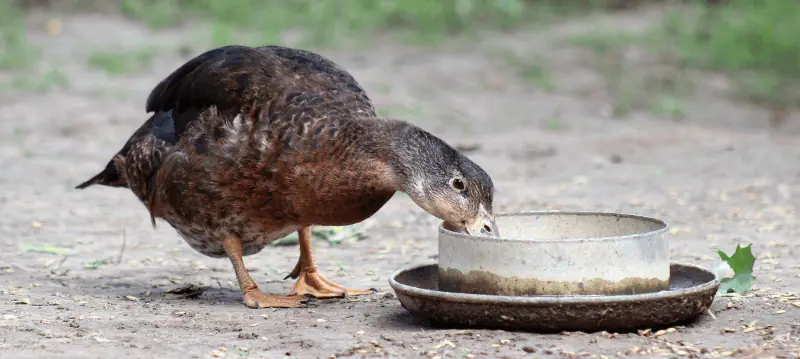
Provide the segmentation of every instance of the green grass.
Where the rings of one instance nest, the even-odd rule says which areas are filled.
[[[508,50],[498,49],[497,52],[501,53],[505,59],[505,62],[516,71],[519,75],[527,80],[536,88],[544,92],[552,92],[556,90],[555,82],[551,73],[548,69],[544,59],[538,56],[522,56]]]
[[[282,34],[289,29],[303,29],[308,40],[316,45],[337,46],[343,41],[359,41],[381,32],[391,32],[418,44],[434,44],[447,36],[473,34],[488,28],[506,30],[522,25],[543,25],[565,16],[597,10],[614,0],[565,1],[553,0],[344,0],[337,1],[293,0],[116,0],[119,10],[126,15],[155,27],[179,25],[187,20],[206,20],[212,22],[211,41],[214,46],[235,43],[261,44],[278,43]],[[638,106],[671,116],[683,116],[683,97],[690,93],[683,84],[662,85],[663,79],[630,80],[624,63],[614,63],[613,54],[622,47],[635,42],[663,55],[678,69],[679,82],[688,82],[685,70],[699,69],[725,72],[735,81],[742,97],[772,108],[793,108],[800,104],[800,45],[796,39],[800,29],[800,6],[794,1],[727,0],[724,4],[708,6],[701,0],[679,7],[663,24],[655,24],[651,32],[642,37],[626,34],[594,35],[577,38],[572,42],[596,49],[617,97],[614,113],[623,114]],[[14,0],[0,0],[0,70],[20,70],[36,66],[37,50],[30,47],[26,40],[26,19]],[[113,74],[126,74],[146,68],[153,59],[152,49],[120,53],[97,52],[88,60],[91,65]],[[536,61],[527,61],[519,72],[542,90],[555,90],[545,66]],[[644,103],[639,98],[643,86],[657,93]],[[37,81],[20,78],[17,85],[30,88],[43,88],[34,85]],[[70,0],[84,6],[93,0]],[[43,83],[65,83],[65,81],[42,80]]]
[[[449,35],[470,33],[482,28],[510,29],[521,24],[542,23],[562,15],[586,11],[597,8],[609,0],[576,1],[566,2],[555,0],[348,0],[332,1],[304,0],[230,0],[225,2],[210,0],[118,0],[122,11],[133,18],[141,20],[154,27],[163,27],[177,24],[190,18],[204,18],[213,20],[215,29],[228,33],[230,28],[243,28],[259,31],[264,38],[264,42],[276,42],[283,30],[301,28],[306,31],[308,39],[315,45],[332,45],[343,39],[350,40],[363,38],[382,30],[392,30],[403,35],[404,39],[420,44],[432,44]],[[218,44],[220,35],[215,35],[214,42]]]
[[[589,47],[595,51],[601,69],[609,80],[610,90],[617,93],[618,100],[615,106],[614,114],[623,114],[640,105],[647,107],[654,113],[674,117],[684,117],[683,98],[692,93],[688,83],[689,71],[702,70],[726,73],[736,85],[737,93],[742,98],[772,109],[781,110],[800,107],[800,43],[796,38],[800,30],[800,6],[795,2],[758,2],[751,0],[736,0],[717,5],[708,6],[701,2],[674,10],[662,24],[656,24],[646,35],[634,35],[622,33],[592,34],[571,39],[573,44]],[[664,62],[672,66],[672,83],[665,83],[670,77],[644,80],[645,84],[626,85],[633,73],[625,64],[615,58],[629,45],[637,45],[660,55]],[[642,99],[635,99],[637,92],[648,98],[644,104],[637,104]]]
[[[754,101],[780,108],[800,105],[800,92],[797,87],[800,82],[800,44],[797,37],[800,31],[800,7],[795,1],[781,2],[762,2],[751,0],[728,1],[724,6],[706,7],[696,6],[686,11],[671,15],[661,30],[664,38],[669,40],[667,49],[676,55],[683,65],[731,73],[745,95]]]
[[[29,68],[32,64],[37,54],[34,50],[29,47],[27,40],[27,20],[22,11],[9,0],[0,0],[0,70],[13,70]]]
[[[147,48],[131,51],[97,51],[92,53],[88,60],[88,64],[92,67],[100,69],[112,75],[122,75],[144,70],[150,67],[156,54],[156,49]]]
[[[405,118],[409,120],[416,120],[420,119],[425,116],[425,110],[418,106],[408,106],[396,104],[398,105],[394,105],[380,106],[376,109],[380,116],[389,117],[400,117]]]
[[[0,82],[0,91],[13,90],[25,92],[33,92],[42,93],[47,92],[56,87],[67,88],[69,84],[65,75],[59,70],[54,68],[47,70],[38,68],[39,51],[28,44],[27,37],[27,18],[25,13],[13,2],[9,0],[0,0],[0,71],[13,71],[13,75],[9,76],[7,80]]]
[[[49,91],[54,88],[67,89],[69,85],[68,77],[57,69],[51,69],[43,74],[25,73],[19,74],[14,77],[11,82],[11,86],[16,90],[26,92],[44,93]]]

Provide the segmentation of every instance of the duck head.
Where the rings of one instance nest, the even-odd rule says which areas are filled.
[[[477,164],[439,138],[423,130],[412,125],[395,139],[393,166],[400,182],[400,190],[408,194],[415,203],[432,215],[444,221],[443,227],[449,230],[473,235],[494,236],[499,235],[492,210],[494,187],[491,177]]]

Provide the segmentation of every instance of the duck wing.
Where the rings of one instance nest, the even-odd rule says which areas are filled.
[[[219,117],[231,119],[238,115],[248,118],[259,118],[265,115],[275,115],[293,108],[299,111],[306,107],[317,106],[336,99],[348,98],[349,106],[358,107],[361,112],[369,116],[375,116],[374,106],[363,89],[348,72],[327,58],[311,52],[278,46],[252,47],[233,45],[210,50],[190,60],[159,83],[148,96],[146,106],[148,112],[172,111],[174,122],[174,133],[163,132],[162,136],[172,139],[182,137],[188,126],[204,116],[198,116],[213,106]]]

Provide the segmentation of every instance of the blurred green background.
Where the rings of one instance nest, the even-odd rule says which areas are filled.
[[[37,50],[26,41],[26,13],[35,7],[48,7],[67,12],[87,11],[116,13],[142,22],[153,28],[180,26],[192,21],[203,21],[213,24],[208,39],[214,47],[237,42],[253,45],[279,42],[281,33],[293,29],[302,29],[307,46],[323,47],[366,46],[379,35],[396,37],[398,41],[424,46],[434,45],[453,37],[463,39],[487,31],[505,31],[544,26],[566,18],[602,11],[618,11],[658,1],[611,0],[563,1],[533,0],[348,0],[331,1],[309,0],[77,0],[26,1],[0,0],[0,70],[24,71],[36,64]],[[618,48],[639,43],[666,59],[677,68],[719,71],[731,76],[743,96],[747,100],[781,111],[796,107],[800,101],[798,86],[800,76],[800,8],[796,1],[728,0],[709,5],[706,1],[672,1],[669,15],[663,23],[654,23],[646,34],[593,34],[576,38],[573,43],[595,49],[601,60]],[[154,54],[143,49],[135,53],[120,54],[97,52],[90,57],[89,64],[111,73],[122,74],[146,66]],[[55,86],[67,86],[69,80],[55,71],[42,71],[34,80],[19,74],[6,87],[42,91]],[[531,77],[542,78],[546,70],[534,67],[523,72]],[[601,63],[613,79],[614,65]],[[245,38],[237,35],[244,32],[252,35]],[[620,102],[618,110],[624,110],[625,104]],[[617,78],[625,72],[618,68]]]

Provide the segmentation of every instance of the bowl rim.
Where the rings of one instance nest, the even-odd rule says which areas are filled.
[[[444,235],[458,238],[488,242],[507,242],[524,243],[528,242],[537,244],[546,243],[587,242],[594,242],[617,241],[629,239],[635,239],[640,237],[660,235],[668,230],[671,226],[665,221],[657,218],[634,214],[615,212],[593,211],[567,211],[554,210],[550,211],[532,211],[502,212],[495,215],[497,217],[522,216],[545,215],[578,215],[582,216],[587,215],[612,216],[616,217],[637,219],[656,223],[660,225],[660,228],[655,230],[619,236],[554,239],[518,240],[499,237],[493,237],[482,235],[471,235],[464,233],[450,231],[444,228],[444,223],[439,224],[439,239]]]
[[[711,274],[713,279],[698,285],[674,290],[668,290],[652,293],[609,295],[568,295],[512,296],[447,292],[420,288],[400,283],[396,279],[401,273],[408,272],[427,266],[438,266],[437,262],[426,262],[399,269],[393,272],[389,278],[389,285],[399,294],[417,297],[434,297],[442,300],[461,303],[484,304],[547,305],[596,304],[612,303],[659,300],[707,292],[712,288],[720,286],[720,277],[714,272],[701,266],[684,262],[670,261],[670,267],[679,266],[706,273]]]

